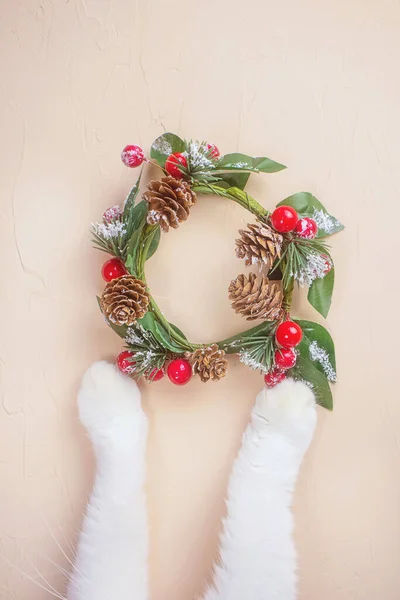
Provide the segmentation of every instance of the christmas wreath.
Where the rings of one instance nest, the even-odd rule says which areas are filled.
[[[295,193],[278,204],[271,214],[244,190],[251,173],[275,173],[286,167],[266,157],[253,157],[238,153],[221,156],[217,146],[205,142],[185,141],[169,132],[154,140],[148,160],[139,146],[126,146],[122,153],[123,163],[132,168],[148,163],[157,165],[163,171],[161,179],[151,181],[138,202],[141,173],[122,207],[114,205],[104,213],[101,222],[92,224],[93,240],[95,247],[114,256],[103,265],[102,274],[107,283],[98,303],[108,324],[125,342],[126,348],[118,357],[116,363],[121,371],[155,382],[166,374],[174,384],[183,385],[197,374],[203,382],[221,380],[227,372],[226,354],[237,354],[242,362],[264,374],[266,385],[272,387],[288,376],[302,380],[312,387],[319,403],[332,410],[332,396],[329,383],[336,381],[335,351],[333,341],[328,331],[318,323],[293,318],[289,315],[295,286],[308,286],[308,301],[324,317],[328,315],[334,284],[334,266],[327,244],[322,240],[344,228],[310,192]],[[228,292],[233,309],[249,321],[258,320],[262,323],[228,339],[207,344],[194,344],[187,339],[184,333],[166,319],[151,294],[146,282],[145,263],[157,250],[162,235],[186,221],[200,194],[213,194],[236,202],[251,213],[253,218],[245,229],[240,229],[236,245],[236,254],[247,267],[256,267],[259,271],[239,275],[230,283]]]

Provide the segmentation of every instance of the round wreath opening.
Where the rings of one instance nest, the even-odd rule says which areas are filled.
[[[148,160],[139,146],[127,146],[123,151],[121,160],[129,167],[138,167],[147,163],[155,165],[162,171],[160,178],[150,182],[139,200],[141,173],[122,207],[114,206],[105,211],[101,222],[92,224],[91,230],[95,247],[113,256],[103,266],[103,276],[107,283],[98,303],[109,325],[125,342],[126,348],[116,359],[121,371],[148,381],[158,381],[166,372],[173,383],[183,385],[197,374],[203,382],[217,381],[226,376],[228,367],[227,354],[237,354],[242,362],[263,374],[267,386],[272,387],[288,376],[302,380],[312,387],[320,404],[331,410],[333,405],[330,384],[336,381],[335,349],[330,333],[321,324],[292,317],[290,313],[294,290],[299,286],[308,286],[308,301],[325,318],[330,307],[334,283],[334,265],[325,238],[343,229],[343,225],[309,192],[296,193],[283,200],[270,212],[244,190],[251,173],[275,173],[287,167],[266,157],[256,157],[235,153],[221,156],[217,146],[204,142],[188,142],[171,133],[167,133],[154,140]],[[236,242],[236,256],[244,261],[244,267],[256,267],[258,272],[242,272],[227,285],[232,308],[248,322],[261,319],[261,323],[227,339],[203,344],[191,343],[181,330],[167,320],[153,298],[146,282],[145,263],[157,250],[161,236],[182,225],[189,217],[193,207],[203,194],[212,194],[236,202],[251,214],[247,227],[239,230]]]

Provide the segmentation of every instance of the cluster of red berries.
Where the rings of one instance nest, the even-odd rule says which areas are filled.
[[[294,232],[299,237],[306,239],[311,239],[315,238],[318,232],[318,226],[314,219],[307,217],[299,218],[299,217],[295,209],[289,206],[278,206],[273,212],[271,216],[271,223],[275,230],[281,233],[285,233]]]
[[[186,156],[183,153],[177,152],[168,156],[165,165],[165,169],[168,173],[168,174],[177,179],[181,179],[184,175],[181,169],[182,166],[185,170],[188,165]],[[121,153],[121,159],[125,165],[131,168],[135,168],[141,165],[146,160],[142,148],[136,145],[127,145]],[[219,158],[220,154],[219,150],[215,144],[208,144],[206,145],[209,156],[215,160]]]
[[[287,370],[295,366],[297,358],[296,351],[293,349],[301,342],[303,334],[301,327],[293,321],[288,320],[281,323],[276,330],[275,338],[276,342],[279,347],[275,352],[274,358],[275,364],[274,368],[264,376],[264,380],[267,387],[273,387],[285,379]]]
[[[293,232],[298,237],[311,240],[315,238],[318,232],[318,226],[314,219],[307,217],[299,218],[296,210],[289,206],[278,206],[273,212],[270,218],[271,223],[274,229],[280,233],[286,233]],[[321,256],[325,259],[325,267],[324,274],[326,275],[332,269],[332,263],[327,255],[322,254]]]
[[[188,360],[177,358],[169,362],[166,371],[171,382],[179,386],[188,383],[192,376],[192,368]],[[135,369],[134,352],[127,350],[119,354],[116,360],[116,364],[119,370],[123,373],[130,375],[135,374]],[[155,382],[163,378],[165,374],[164,368],[160,369],[155,368],[145,373],[144,376],[147,380]]]

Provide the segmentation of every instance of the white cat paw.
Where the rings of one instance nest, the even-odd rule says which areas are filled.
[[[93,364],[84,375],[78,397],[79,416],[94,444],[103,444],[110,441],[123,443],[124,437],[130,438],[137,436],[141,427],[145,426],[146,418],[141,407],[141,396],[137,385],[134,380],[120,373],[116,366],[105,361],[101,361]]]
[[[263,429],[267,431],[272,429],[277,433],[281,432],[287,436],[297,439],[306,445],[310,442],[316,423],[316,404],[313,392],[305,383],[291,379],[287,379],[273,388],[265,387],[258,395],[252,413],[252,421],[257,430]]]

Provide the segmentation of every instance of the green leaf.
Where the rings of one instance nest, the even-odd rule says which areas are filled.
[[[218,182],[218,186],[222,187],[227,189],[231,187],[235,187],[243,191],[245,187],[250,176],[250,173],[236,173],[232,172],[232,173],[219,174],[220,179]]]
[[[135,203],[136,198],[139,191],[140,182],[142,174],[142,172],[141,172],[135,184],[131,190],[127,198],[126,199],[124,207],[123,218],[124,222],[128,222],[130,214],[133,207]]]
[[[140,325],[145,329],[152,332],[154,335],[155,333],[155,325],[156,319],[154,315],[151,311],[149,311],[140,319],[136,322]]]
[[[164,167],[166,160],[170,154],[178,152],[184,152],[186,148],[185,142],[180,138],[174,134],[170,133],[165,133],[157,138],[152,144],[150,154],[151,158],[155,160],[161,167]]]
[[[157,320],[154,314],[150,311],[148,311],[143,318],[136,321],[145,329],[152,332],[155,337],[162,346],[168,349],[172,352],[180,354],[186,350],[180,346],[172,340],[171,336]]]
[[[143,200],[136,205],[135,205],[131,211],[130,218],[134,232],[142,227],[146,220],[148,206],[146,202]]]
[[[145,201],[140,201],[131,211],[131,215],[130,215],[132,226],[132,232],[127,248],[127,257],[125,263],[126,267],[131,274],[135,275],[134,268],[136,261],[136,257],[139,247],[141,239],[142,230],[146,222],[146,219],[148,206]]]
[[[331,270],[322,278],[315,279],[311,285],[308,292],[308,300],[313,307],[324,317],[326,318],[329,312],[331,303],[335,276],[334,271],[334,267],[332,266]]]
[[[163,344],[163,346],[167,348],[171,351],[175,353],[182,353],[186,350],[176,343],[171,336],[164,328],[160,323],[156,322],[155,325],[156,331],[155,335],[159,341]]]
[[[323,373],[331,381],[336,381],[336,368],[335,349],[333,340],[329,332],[322,325],[310,321],[294,319],[294,321],[302,328],[303,336],[301,343],[296,347],[302,357],[312,360],[315,367]]]
[[[146,260],[147,260],[153,256],[157,249],[160,241],[161,233],[160,228],[161,227],[157,226],[157,229],[155,229],[151,243],[148,250]]]
[[[216,165],[216,170],[249,170],[255,172],[274,173],[282,170],[287,167],[270,159],[265,157],[254,157],[239,153],[233,153],[222,156]]]
[[[292,195],[280,202],[277,206],[287,205],[293,207],[298,213],[300,217],[308,216],[314,218],[318,225],[318,238],[329,236],[344,229],[344,227],[336,218],[329,214],[321,202],[309,192],[300,192]]]
[[[169,326],[179,335],[184,339],[187,340],[187,338],[183,332],[175,325],[171,323],[169,323]]]
[[[333,402],[332,393],[328,381],[324,375],[317,369],[312,361],[300,355],[298,356],[296,366],[288,372],[296,379],[302,380],[311,384],[317,403],[321,406],[329,410],[333,410]]]

